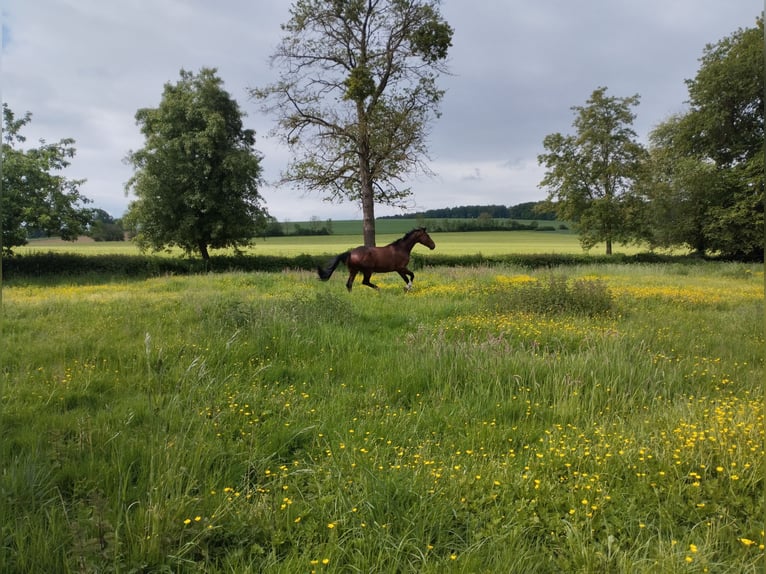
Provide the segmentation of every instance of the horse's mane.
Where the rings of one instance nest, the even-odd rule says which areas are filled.
[[[395,245],[404,242],[414,234],[418,232],[424,232],[427,230],[423,227],[419,227],[421,228],[415,228],[406,233],[404,236],[396,240],[389,245]]]

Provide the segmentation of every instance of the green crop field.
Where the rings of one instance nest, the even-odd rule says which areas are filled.
[[[763,572],[764,566],[763,266],[702,262],[679,264],[582,265],[554,273],[503,266],[474,268],[426,267],[418,270],[414,289],[406,295],[396,274],[376,276],[380,293],[358,286],[348,294],[342,273],[323,284],[310,272],[212,274],[132,280],[9,281],[4,285],[0,355],[0,529],[0,572]]]
[[[382,234],[401,235],[416,227],[426,227],[430,232],[449,225],[470,224],[475,225],[478,221],[474,218],[460,218],[440,219],[418,218],[399,218],[376,220],[376,231]],[[291,233],[298,227],[305,229],[330,226],[333,234],[362,236],[363,225],[361,220],[319,220],[306,222],[285,222],[281,224],[284,231]],[[570,225],[557,221],[536,221],[537,225],[553,227],[556,229],[555,233],[573,233],[568,229]],[[522,225],[532,224],[533,220],[512,220]],[[493,222],[500,224],[507,224],[509,220],[499,219]]]
[[[458,233],[430,233],[437,246],[435,253],[454,255],[476,254],[491,255],[514,253],[583,253],[577,235],[569,232],[519,231],[482,231]],[[290,256],[305,254],[313,255],[336,254],[363,243],[360,227],[359,233],[312,236],[294,236],[259,238],[244,253],[251,254]],[[74,242],[65,242],[58,240],[32,240],[28,245],[14,249],[20,254],[47,252],[71,252],[87,254],[137,254],[138,250],[132,242],[96,242],[87,239]],[[402,231],[378,232],[377,245],[384,245],[399,238],[413,226],[406,222]],[[646,251],[645,247],[617,245],[614,252],[630,254]],[[414,252],[427,256],[428,250],[422,246],[416,246]],[[589,253],[603,254],[604,245],[597,245]],[[397,220],[386,220],[381,226],[384,231],[391,222],[402,223]],[[171,254],[179,255],[180,251],[172,249]],[[212,255],[219,254],[222,250],[213,250]]]
[[[494,231],[490,232],[445,233],[429,233],[437,245],[435,253],[455,255],[476,254],[493,255],[511,253],[583,253],[576,235],[526,231]],[[361,235],[332,235],[331,236],[267,238],[259,240],[249,249],[247,253],[260,254],[295,255],[302,254],[336,254],[358,245],[362,242]],[[384,245],[398,239],[403,234],[378,234],[377,245]],[[413,251],[427,257],[429,250],[418,244]],[[639,250],[627,248],[621,251],[631,253]],[[602,252],[603,248],[598,247],[597,252]]]

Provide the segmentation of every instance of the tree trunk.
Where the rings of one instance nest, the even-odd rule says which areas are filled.
[[[202,242],[201,241],[198,245],[199,250],[203,260],[208,261],[209,259],[209,254],[208,249],[206,243]]]
[[[373,184],[371,180],[370,167],[370,153],[368,129],[364,107],[362,102],[357,102],[357,112],[359,133],[358,134],[358,142],[360,190],[360,194],[363,217],[363,232],[364,244],[367,248],[376,246],[375,231],[374,198]]]
[[[706,243],[704,238],[700,232],[696,237],[694,243],[694,255],[697,257],[704,258],[706,251]]]
[[[366,190],[362,185],[362,201],[363,223],[363,231],[364,245],[367,247],[372,247],[376,246],[375,229],[374,200],[371,186],[368,181]]]
[[[612,242],[611,238],[610,238],[606,240],[606,255],[612,255]]]

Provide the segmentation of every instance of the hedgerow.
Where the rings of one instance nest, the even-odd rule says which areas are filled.
[[[273,256],[269,255],[231,255],[213,256],[207,261],[189,258],[154,255],[79,254],[47,252],[11,256],[3,259],[2,264],[3,278],[8,279],[31,277],[72,277],[94,275],[113,277],[140,278],[168,275],[185,275],[215,272],[278,272],[288,269],[313,271],[320,265],[324,265],[330,255]],[[416,269],[431,266],[469,267],[476,266],[512,265],[530,269],[535,269],[590,264],[598,264],[682,262],[693,261],[690,257],[643,253],[629,255],[551,254],[459,255],[413,255],[410,266]]]

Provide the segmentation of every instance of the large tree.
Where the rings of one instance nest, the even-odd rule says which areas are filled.
[[[137,110],[136,120],[145,138],[144,148],[128,154],[127,161],[136,169],[125,190],[135,192],[137,199],[130,204],[125,223],[136,231],[136,240],[140,247],[158,250],[175,244],[189,253],[197,251],[204,259],[209,259],[209,248],[240,247],[255,236],[266,217],[258,190],[262,172],[261,156],[255,149],[255,131],[243,127],[243,113],[236,102],[224,89],[215,69],[203,68],[197,75],[181,69],[180,80],[175,84],[166,83],[159,107]]]
[[[29,111],[19,119],[7,105],[3,103],[2,180],[0,194],[0,228],[2,232],[2,249],[10,253],[13,247],[24,245],[30,235],[58,236],[66,240],[74,240],[84,233],[91,220],[91,211],[84,206],[91,201],[80,194],[79,187],[85,180],[68,179],[62,173],[75,155],[74,139],[66,138],[52,144],[40,139],[38,147],[25,147],[26,138],[20,132],[31,120],[32,115]]]
[[[538,155],[538,162],[547,169],[539,187],[548,189],[547,203],[556,208],[559,219],[570,220],[577,224],[582,246],[587,249],[602,241],[606,244],[606,253],[611,255],[613,242],[625,243],[643,239],[643,203],[636,193],[635,185],[640,176],[647,152],[639,142],[632,126],[635,116],[631,109],[639,104],[639,95],[623,98],[607,96],[605,86],[594,91],[584,106],[576,106],[571,109],[577,114],[573,124],[576,135],[551,134],[545,137],[543,144],[548,153]]]
[[[690,108],[686,113],[663,121],[651,134],[652,177],[648,189],[654,209],[655,237],[662,246],[689,245],[701,254],[708,252],[746,259],[763,258],[764,193],[764,79],[763,20],[759,18],[755,27],[739,30],[715,44],[706,46],[696,78],[687,81]]]
[[[353,201],[362,204],[364,245],[375,245],[374,204],[398,205],[413,192],[402,186],[403,175],[419,170],[428,171],[423,161],[426,156],[426,137],[429,120],[438,115],[438,105],[443,95],[436,85],[438,74],[443,71],[453,31],[440,15],[439,0],[296,0],[292,6],[289,21],[282,26],[285,34],[273,57],[273,62],[281,68],[280,80],[264,88],[251,90],[253,96],[264,100],[264,109],[277,117],[276,133],[282,136],[295,156],[281,178],[281,184],[292,184],[309,192],[319,191],[332,201]]]
[[[712,162],[706,161],[690,151],[693,136],[688,116],[674,115],[657,126],[650,134],[649,156],[639,188],[648,205],[646,223],[650,246],[664,248],[683,247],[691,249],[699,256],[704,256],[709,246],[709,238],[706,230],[711,220],[711,199],[725,193],[725,182],[721,173]]]

